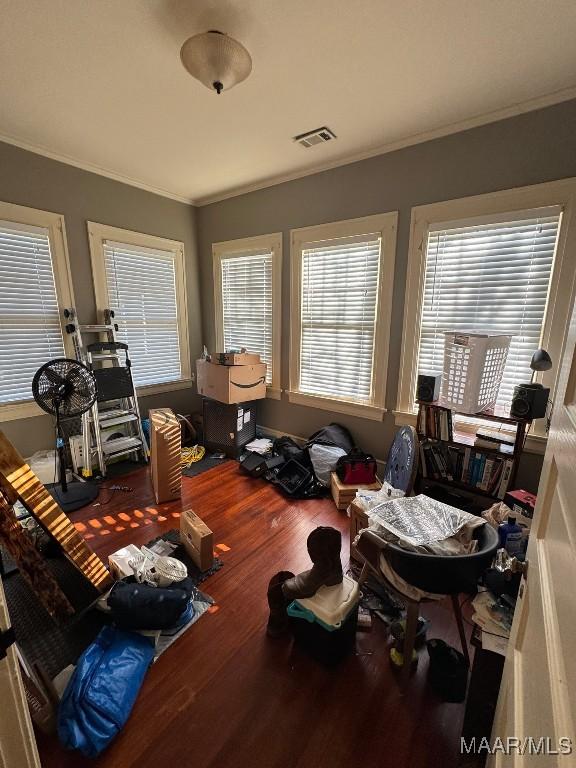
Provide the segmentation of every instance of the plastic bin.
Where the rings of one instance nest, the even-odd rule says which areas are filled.
[[[288,494],[293,494],[309,482],[312,476],[311,472],[294,459],[289,459],[277,472],[274,482]]]
[[[511,339],[511,335],[470,333],[466,332],[445,332],[444,367],[440,402],[443,406],[462,413],[476,414],[493,408],[496,402],[505,366]]]
[[[290,618],[291,629],[296,643],[314,658],[322,663],[329,665],[336,664],[354,648],[358,615],[358,605],[361,594],[357,583],[344,575],[342,584],[332,587],[321,587],[313,597],[293,601],[288,607],[287,612]]]
[[[30,457],[26,459],[26,462],[43,485],[53,484],[59,482],[59,467],[55,450],[45,450],[36,452]]]

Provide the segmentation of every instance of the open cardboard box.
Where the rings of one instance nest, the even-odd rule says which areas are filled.
[[[196,360],[197,376],[197,386],[198,394],[205,396],[226,404],[240,403],[264,398],[266,394],[266,363],[261,363],[254,365],[222,365],[204,360]]]

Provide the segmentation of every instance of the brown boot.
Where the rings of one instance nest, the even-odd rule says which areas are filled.
[[[278,637],[287,633],[289,627],[286,609],[288,602],[283,595],[282,588],[283,582],[295,576],[292,572],[282,571],[273,576],[269,583],[267,596],[270,613],[267,626],[267,634],[271,637]]]
[[[284,582],[282,589],[285,598],[289,601],[300,598],[312,597],[321,586],[334,586],[341,583],[343,579],[342,567],[340,558],[341,544],[341,532],[331,527],[317,527],[309,536],[307,542],[308,553],[313,564],[312,569],[304,572]]]

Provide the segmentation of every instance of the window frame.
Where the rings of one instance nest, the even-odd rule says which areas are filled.
[[[48,234],[53,272],[65,353],[68,357],[74,357],[73,346],[70,338],[65,329],[65,323],[62,315],[64,308],[74,307],[74,297],[68,250],[64,215],[56,213],[0,201],[0,220],[10,221],[20,225],[47,228]],[[30,399],[0,404],[0,423],[18,419],[34,417],[47,414],[33,401],[32,396]]]
[[[291,403],[342,413],[378,421],[382,421],[386,409],[385,405],[389,350],[398,218],[398,211],[392,211],[364,217],[322,224],[291,230],[291,284],[290,383],[288,398]],[[301,320],[302,250],[304,245],[317,241],[377,234],[381,236],[378,294],[376,308],[376,317],[372,379],[373,402],[369,404],[300,392],[300,358],[302,325]]]
[[[281,396],[281,328],[282,317],[281,309],[282,273],[282,233],[269,234],[212,243],[214,298],[214,326],[216,351],[224,351],[224,324],[222,290],[222,273],[221,266],[224,259],[249,257],[267,251],[272,252],[272,377],[271,384],[266,386],[266,394],[268,398],[280,400]]]
[[[574,283],[576,275],[576,259],[570,260],[570,249],[576,249],[576,227],[574,219],[576,208],[576,177],[567,179],[419,206],[412,209],[404,310],[402,346],[397,405],[394,412],[397,425],[416,424],[416,412],[412,405],[415,399],[420,333],[419,323],[421,317],[424,291],[426,258],[425,245],[430,229],[447,222],[453,224],[480,217],[498,216],[545,207],[559,206],[562,210],[558,242],[551,277],[549,296],[546,308],[540,344],[549,352],[554,365],[550,371],[537,373],[534,380],[550,388],[553,401],[559,372],[559,365],[565,343],[571,308],[574,296]],[[526,441],[526,450],[542,454],[546,444],[545,420],[537,420]],[[475,432],[478,424],[464,419],[459,426],[466,431]]]
[[[193,383],[191,368],[187,299],[184,243],[183,242],[88,221],[87,224],[96,306],[99,313],[109,307],[109,299],[106,275],[104,249],[104,241],[109,240],[133,246],[168,251],[174,253],[175,287],[181,373],[180,378],[172,381],[141,385],[136,388],[137,394],[143,396],[189,388]]]

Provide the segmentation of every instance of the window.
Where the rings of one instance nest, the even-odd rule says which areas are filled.
[[[267,379],[268,395],[276,398],[280,397],[280,333],[281,313],[280,309],[281,293],[281,234],[262,236],[213,244],[216,333],[216,351],[245,348],[250,352],[259,353],[261,358],[267,365]]]
[[[526,381],[533,352],[539,347],[561,214],[559,207],[510,214],[505,221],[483,220],[446,227],[434,226],[429,230],[426,253],[426,266],[418,364],[418,373],[441,372],[443,367],[444,331],[464,329],[474,332],[497,332],[513,335],[496,405],[510,409],[514,386]]]
[[[132,371],[136,387],[149,387],[148,391],[172,389],[179,384],[187,386],[190,382],[190,356],[188,344],[188,332],[183,243],[88,223],[98,310],[113,309],[118,327],[118,339],[128,344],[133,366]]]
[[[560,359],[570,288],[574,271],[563,254],[563,224],[571,193],[565,182],[422,207],[413,211],[413,235],[410,250],[405,313],[404,348],[399,411],[414,410],[416,373],[442,373],[445,330],[460,330],[497,332],[513,335],[496,405],[509,410],[515,385],[531,380],[530,362],[533,353],[541,344],[549,351],[555,364]],[[554,377],[553,373],[540,377],[547,386],[553,386]],[[535,427],[543,434],[543,426],[536,422]],[[561,284],[568,280],[568,290]]]
[[[290,401],[381,420],[384,409],[385,386],[395,251],[397,213],[369,217],[292,231],[292,340]]]
[[[63,216],[5,203],[0,204],[0,419],[5,420],[37,415],[41,412],[32,399],[31,386],[33,377],[38,368],[53,358],[66,356],[64,335],[62,328],[61,309],[73,304],[70,276],[66,250]]]

